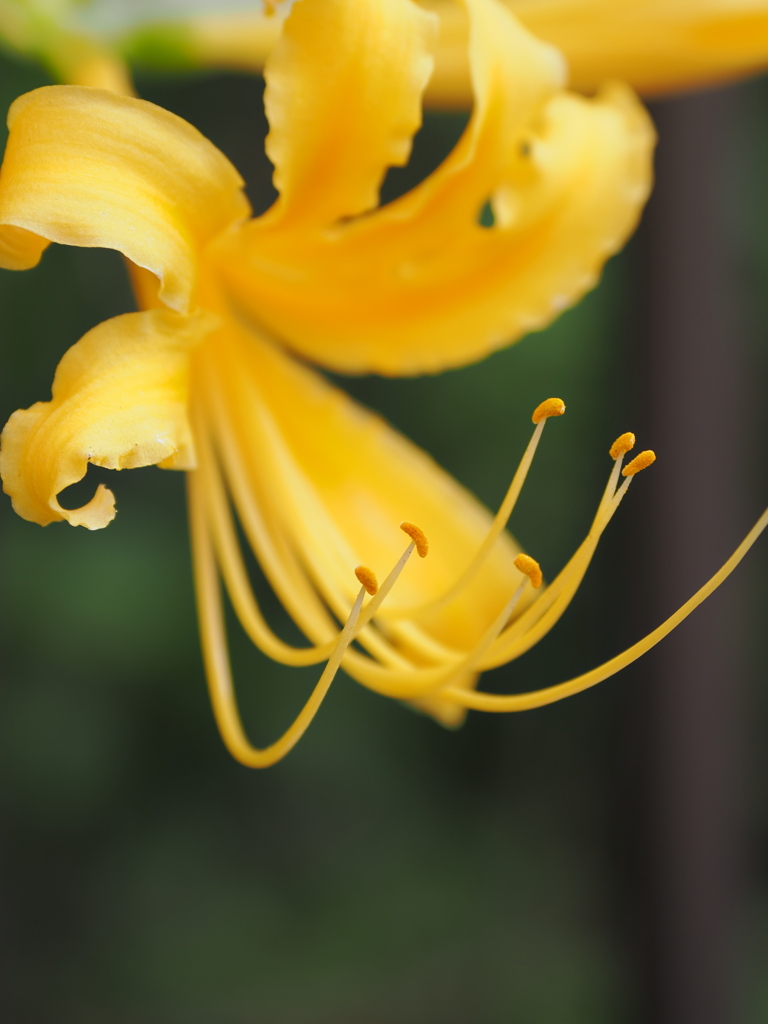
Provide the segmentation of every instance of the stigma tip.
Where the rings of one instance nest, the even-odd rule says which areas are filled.
[[[376,594],[378,590],[378,582],[375,574],[368,566],[360,565],[354,571],[359,583],[363,586],[367,593],[372,596]]]
[[[514,565],[520,572],[529,577],[531,584],[534,589],[538,589],[541,585],[543,580],[542,572],[539,563],[529,555],[521,553],[514,559]]]
[[[636,441],[635,433],[627,432],[619,436],[614,442],[609,451],[610,456],[614,461],[634,448]]]
[[[656,459],[655,453],[651,450],[645,450],[638,454],[622,471],[622,475],[626,477],[632,476],[650,466]]]
[[[405,521],[400,524],[400,529],[408,535],[415,545],[419,557],[423,558],[427,555],[429,548],[428,540],[425,534],[419,527],[412,523]]]
[[[563,415],[566,409],[565,403],[560,398],[549,398],[538,405],[532,415],[532,422],[537,425],[540,421],[551,417]]]

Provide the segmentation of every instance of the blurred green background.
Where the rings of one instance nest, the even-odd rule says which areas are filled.
[[[638,946],[638,778],[635,712],[644,672],[634,670],[561,705],[518,716],[473,716],[455,734],[340,677],[308,735],[285,761],[261,774],[238,766],[225,752],[211,718],[200,661],[191,585],[183,475],[149,468],[112,479],[120,514],[107,530],[94,534],[57,525],[43,529],[15,518],[5,497],[0,508],[2,695],[0,699],[0,940],[6,1020],[66,1024],[315,1024],[440,1022],[594,1024],[635,1020],[644,977]],[[512,526],[551,576],[583,537],[610,465],[606,448],[642,408],[632,338],[637,300],[637,252],[633,245],[609,264],[600,287],[550,329],[465,370],[405,382],[368,378],[342,382],[356,397],[383,413],[491,506],[500,501],[526,440],[532,406],[551,394],[566,399],[568,415],[549,428]],[[0,272],[1,329],[0,416],[49,396],[55,363],[96,322],[133,308],[121,261],[111,252],[52,247],[34,272]],[[622,509],[574,605],[555,633],[522,661],[494,674],[489,686],[525,688],[549,684],[585,671],[656,623],[624,621],[633,514]],[[749,915],[741,953],[745,1024],[768,1019],[768,828],[766,796],[764,630],[759,630],[766,557],[759,553],[740,584],[750,581],[753,745],[745,806],[752,853],[744,876]],[[139,94],[184,116],[222,148],[244,174],[257,213],[272,200],[260,80],[244,75],[139,80]],[[768,327],[765,175],[768,149],[758,130],[768,96],[761,84],[744,85],[745,149],[733,155],[739,185],[724,195],[744,270],[745,312],[755,339],[755,373],[765,369],[760,345]],[[299,708],[317,673],[276,667],[249,648],[233,627],[233,650],[244,716],[256,744],[270,740]],[[388,175],[385,198],[425,176],[459,136],[462,116],[428,115],[410,168]],[[45,81],[39,72],[6,60],[0,66],[0,106]],[[752,504],[755,518],[766,493],[757,473]],[[262,587],[262,597],[277,622],[281,614]],[[655,487],[650,473],[634,490]]]

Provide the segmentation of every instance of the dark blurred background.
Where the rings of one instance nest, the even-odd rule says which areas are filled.
[[[190,572],[183,474],[150,469],[112,476],[120,515],[103,533],[22,522],[2,501],[0,639],[3,666],[0,702],[0,1001],[11,1024],[367,1024],[441,1022],[548,1024],[762,1022],[768,1019],[768,786],[764,543],[711,603],[680,630],[680,652],[664,654],[677,637],[610,682],[561,704],[519,716],[472,716],[453,733],[340,677],[308,735],[285,761],[264,773],[243,769],[224,752],[209,709],[198,649]],[[762,467],[768,302],[766,86],[758,81],[718,94],[654,106],[662,130],[660,191],[635,241],[607,267],[600,287],[548,329],[468,369],[415,380],[356,379],[342,382],[359,399],[383,413],[492,507],[501,499],[529,433],[530,409],[550,394],[566,399],[568,416],[549,427],[512,528],[552,577],[584,535],[610,467],[606,448],[625,429],[659,452],[659,466],[637,480],[572,607],[554,633],[521,661],[485,677],[488,687],[523,690],[567,679],[611,656],[655,626],[718,567],[758,515],[768,494]],[[133,306],[120,258],[110,252],[52,247],[34,272],[1,274],[0,417],[48,396],[56,361],[88,328]],[[207,75],[138,81],[140,94],[186,117],[222,148],[244,174],[257,213],[272,201],[259,78]],[[268,742],[291,717],[317,674],[273,666],[231,631],[243,712],[255,743]],[[385,199],[428,174],[456,140],[466,118],[432,113],[418,137],[411,167],[389,173]],[[30,67],[5,60],[0,67],[0,107],[45,79]]]

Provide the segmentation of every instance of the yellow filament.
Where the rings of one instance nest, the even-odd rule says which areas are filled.
[[[341,578],[340,566],[354,564],[356,555],[333,527],[315,495],[299,477],[292,459],[261,395],[249,338],[244,340],[232,331],[221,337],[207,375],[216,385],[217,402],[215,423],[221,436],[219,449],[228,466],[228,476],[234,486],[236,461],[239,465],[239,476],[245,485],[235,497],[239,510],[240,498],[250,500],[255,491],[260,509],[269,510],[275,531],[290,537],[294,556],[301,555],[303,564],[302,575],[312,577],[312,588],[324,595],[337,613],[343,612],[338,602],[339,592],[346,590],[346,577]],[[323,533],[323,543],[312,548],[304,544],[308,531],[303,520],[311,520],[314,534]],[[298,509],[293,502],[281,501],[281,487],[284,483],[303,496]],[[337,588],[332,593],[329,586],[335,580]]]
[[[635,433],[627,432],[619,436],[614,442],[609,451],[611,458],[615,460],[627,453],[634,448],[636,441]]]
[[[193,471],[190,476],[190,513],[196,590],[203,654],[213,711],[222,738],[231,755],[247,767],[268,767],[283,758],[299,740],[317,713],[341,664],[343,656],[352,640],[366,589],[361,587],[347,620],[334,646],[329,660],[312,693],[291,725],[277,741],[264,748],[254,748],[245,734],[234,694],[220,591],[212,546],[205,527],[200,490]]]
[[[569,602],[586,570],[600,534],[615,511],[631,480],[626,480],[603,517],[596,535],[585,542],[558,579],[554,581],[529,611],[537,610],[536,619],[527,614],[524,620],[537,627],[519,642],[520,652],[509,650],[506,634],[497,639],[512,613],[509,609],[503,610],[499,619],[487,630],[481,643],[462,658],[459,652],[447,651],[437,645],[429,650],[430,660],[442,662],[442,667],[417,668],[401,661],[400,667],[387,668],[351,650],[347,652],[345,663],[348,671],[364,685],[388,696],[407,698],[425,694],[479,667],[479,662],[494,642],[504,643],[507,648],[503,660],[516,656],[535,642],[534,634],[544,635],[558,619]],[[383,597],[391,578],[396,576],[413,548],[411,544],[383,586],[379,595],[371,601],[359,619],[358,630],[375,612],[379,596]],[[567,581],[567,592],[557,600],[557,595]],[[557,605],[547,617],[543,614],[551,603]],[[520,618],[508,629],[516,631]],[[544,621],[539,624],[535,620],[542,617]],[[516,596],[512,606],[518,602]]]
[[[212,408],[204,418],[217,426],[218,448],[225,465],[227,477],[239,518],[249,543],[279,599],[299,628],[314,640],[326,642],[336,635],[335,625],[304,572],[298,564],[294,553],[274,524],[270,525],[267,518],[268,502],[264,501],[252,472],[254,462],[244,457],[239,440],[250,435],[240,431],[231,423],[227,407],[213,374],[200,373],[200,392],[205,387],[212,400]]]
[[[241,366],[238,384],[247,390],[243,400],[238,405],[245,418],[237,427],[228,431],[231,444],[238,445],[238,439],[247,438],[255,450],[245,461],[254,477],[260,472],[271,482],[262,489],[261,502],[272,509],[273,519],[281,524],[294,559],[301,560],[311,581],[310,586],[315,602],[321,596],[339,618],[343,618],[347,607],[346,582],[340,577],[339,566],[353,562],[355,556],[317,496],[301,475],[265,403],[257,401],[258,386],[257,382],[244,380]],[[377,631],[367,631],[359,636],[360,641],[383,661],[404,667],[409,664]],[[292,495],[301,494],[301,501],[281,500],[280,488],[283,483]],[[222,443],[222,453],[226,454],[226,445]],[[322,536],[322,544],[317,543],[317,536]]]
[[[197,470],[189,477],[194,563],[204,656],[214,712],[225,743],[234,756],[247,766],[262,767],[273,763],[288,752],[309,724],[332,680],[332,675],[343,659],[348,671],[363,684],[388,696],[407,697],[429,691],[434,685],[457,678],[457,673],[442,671],[424,678],[416,674],[417,685],[397,686],[404,673],[387,668],[348,647],[357,630],[362,629],[363,619],[358,606],[352,626],[352,616],[331,650],[331,660],[305,707],[285,735],[275,744],[260,752],[251,746],[242,729],[233,692],[214,553],[208,534],[204,510],[205,483]],[[415,547],[411,543],[366,610],[368,618],[399,574]],[[321,648],[305,651],[316,662]]]
[[[216,426],[219,436],[218,449],[227,469],[227,476],[239,517],[249,541],[273,587],[291,616],[303,631],[316,642],[326,643],[336,636],[336,627],[329,615],[321,593],[341,619],[345,616],[343,592],[333,585],[330,576],[338,563],[331,562],[317,566],[308,551],[304,560],[312,580],[299,562],[300,551],[295,548],[295,532],[286,521],[287,508],[278,502],[273,487],[261,486],[260,472],[265,473],[264,461],[270,459],[270,472],[265,474],[274,481],[284,467],[275,458],[273,446],[277,443],[274,431],[265,430],[263,403],[258,403],[243,368],[247,361],[238,362],[239,374],[232,375],[226,364],[232,353],[223,340],[216,352],[216,361],[200,374],[200,391],[207,390],[213,402],[212,415],[205,417]],[[410,664],[376,633],[368,631],[360,639],[386,663],[402,666]],[[338,537],[328,534],[328,549],[337,544],[337,558],[353,561],[353,553],[338,547]],[[226,373],[227,385],[225,402],[219,375]],[[242,446],[244,440],[259,451],[244,452]]]
[[[767,509],[733,554],[710,580],[662,624],[640,641],[622,653],[598,667],[569,681],[536,691],[513,695],[499,695],[448,687],[442,691],[442,695],[465,707],[484,711],[503,712],[522,711],[550,704],[589,688],[605,680],[636,660],[666,636],[719,587],[741,561],[768,524]]]
[[[597,516],[589,534],[560,573],[546,588],[536,601],[507,628],[490,650],[489,657],[480,664],[481,670],[500,666],[524,654],[549,632],[568,607],[586,572],[602,535],[626,493],[630,481],[626,480],[603,511]]]
[[[415,542],[411,542],[406,549],[394,567],[378,590],[372,601],[364,608],[360,618],[360,627],[366,624],[376,613],[382,602],[386,598],[416,547]]]
[[[204,429],[201,417],[195,415],[196,443],[199,467],[197,471],[201,489],[205,497],[204,513],[207,526],[210,530],[217,558],[230,599],[242,626],[254,644],[273,660],[292,666],[304,666],[325,661],[330,656],[336,637],[336,631],[328,619],[326,633],[333,629],[334,639],[313,647],[297,647],[287,644],[273,632],[262,615],[255,597],[243,562],[230,508],[212,450],[210,439]],[[398,564],[386,581],[387,591],[380,596],[385,597],[407,559],[407,555]],[[367,615],[360,617],[359,628],[370,619],[371,602],[366,609]],[[297,602],[302,603],[301,593]]]
[[[595,525],[615,497],[617,485],[624,458],[624,453],[619,453],[614,462],[608,481],[592,526],[590,532],[595,528]]]
[[[298,473],[275,427],[264,408],[255,411],[254,426],[261,429],[263,443],[259,446],[261,461],[270,465],[269,475],[274,485],[285,475],[290,477],[293,491],[302,495],[300,516],[294,502],[279,503],[274,512],[275,516],[282,515],[296,555],[302,556],[311,580],[311,587],[315,601],[320,594],[338,617],[343,619],[346,599],[342,581],[338,579],[338,567],[345,560],[349,563],[354,557],[317,498]],[[377,630],[367,629],[357,636],[362,645],[379,659],[395,668],[407,668],[410,664]],[[315,531],[324,535],[324,546],[313,546],[301,517],[310,513]],[[275,488],[267,500],[276,498],[277,493]],[[238,430],[240,436],[249,436]]]
[[[219,452],[227,468],[227,475],[239,518],[250,544],[281,601],[304,633],[319,645],[314,648],[289,648],[271,633],[272,643],[254,630],[253,615],[243,611],[244,604],[253,605],[252,595],[232,590],[230,595],[243,627],[257,646],[274,657],[275,643],[281,645],[276,659],[289,664],[311,664],[325,659],[329,643],[335,641],[337,630],[317,589],[318,583],[334,611],[343,619],[344,597],[310,560],[309,566],[317,580],[312,583],[299,563],[290,527],[285,525],[285,507],[273,508],[274,488],[260,487],[259,466],[266,473],[265,460],[271,456],[270,442],[274,436],[259,433],[260,422],[256,418],[233,424],[232,417],[242,406],[238,399],[238,386],[247,387],[242,372],[227,391],[230,400],[224,401],[216,370],[222,367],[227,349],[222,345],[217,351],[217,362],[201,374],[200,391],[208,390],[213,406],[208,418],[219,432]],[[364,629],[391,588],[415,547],[413,542],[382,585],[378,595],[363,609],[358,625],[357,636],[361,643],[385,665],[393,669],[411,669],[413,663],[372,627]],[[349,673],[360,682],[367,686],[373,662],[354,651],[349,651],[345,665]],[[435,646],[417,626],[408,631],[409,646],[417,648],[428,663],[435,660]],[[243,397],[246,412],[252,412],[256,403],[248,390]],[[243,451],[243,441],[258,448],[259,458],[251,451]],[[390,627],[391,633],[399,633],[404,627],[399,624]],[[222,562],[222,570],[229,589],[226,563]],[[215,462],[209,471],[216,473]],[[449,653],[449,659],[460,656]]]
[[[655,453],[651,450],[645,450],[638,454],[622,471],[622,475],[626,477],[630,477],[650,466],[656,459]]]
[[[319,663],[328,659],[333,649],[334,640],[318,646],[300,648],[287,644],[272,631],[260,611],[243,563],[229,507],[223,492],[220,479],[208,460],[202,457],[202,439],[198,434],[199,480],[205,499],[206,508],[200,513],[206,516],[206,527],[210,530],[217,558],[230,599],[241,624],[253,643],[273,660],[286,665],[299,666]]]
[[[497,540],[504,530],[512,514],[526,479],[540,440],[548,416],[539,419],[501,505],[481,545],[467,567],[455,582],[437,598],[420,605],[416,605],[402,609],[403,615],[412,615],[427,611],[434,611],[451,602],[469,583],[486,560]],[[548,402],[559,401],[549,398]]]
[[[374,596],[378,591],[379,587],[378,582],[374,573],[368,566],[360,565],[354,571],[357,579],[369,595]]]
[[[511,617],[527,583],[527,580],[517,588],[485,631],[473,649],[458,660],[446,665],[424,667],[394,672],[384,668],[367,658],[367,672],[364,677],[356,668],[354,675],[363,685],[383,695],[405,700],[418,699],[443,690],[455,683],[461,678],[478,670],[478,665]],[[357,653],[351,650],[346,655],[347,660]]]
[[[223,402],[214,368],[200,374],[200,393],[207,388],[213,406],[210,413],[199,417],[195,427],[199,437],[200,472],[205,471],[214,485],[209,491],[215,495],[216,514],[211,513],[213,536],[229,595],[242,626],[256,645],[272,658],[287,664],[305,665],[325,660],[337,635],[336,625],[330,618],[325,604],[299,564],[289,531],[284,537],[274,521],[270,526],[270,493],[259,487],[258,469],[268,452],[267,439],[260,440],[251,423],[233,424],[230,419],[239,406],[234,389],[230,394],[230,402]],[[291,648],[272,633],[258,610],[239,551],[232,518],[213,456],[204,457],[210,450],[210,444],[203,444],[205,420],[215,424],[220,435],[219,452],[224,461],[238,515],[249,542],[276,592],[300,628],[318,644],[314,647]],[[374,668],[384,672],[413,668],[412,662],[373,627],[364,629],[388,594],[416,546],[411,543],[380,588],[378,594],[364,607],[359,619],[356,635],[361,642],[386,668],[353,650],[347,652],[345,666],[350,675],[363,684],[378,690],[377,681],[370,676]],[[418,648],[427,662],[436,660],[436,645],[417,627],[399,623],[391,627],[392,633],[407,631],[409,646]],[[261,456],[261,463],[242,448],[244,439],[257,445]],[[343,595],[332,591],[333,605],[343,605]],[[457,652],[448,652],[448,660],[455,660],[461,655]],[[219,368],[224,354],[220,349],[217,354]]]
[[[240,556],[231,515],[222,497],[220,480],[216,480],[215,474],[205,474],[202,463],[198,472],[200,489],[208,502],[210,519],[205,524],[210,528],[220,567],[227,591],[241,625],[254,644],[272,659],[287,665],[300,666],[314,664],[327,660],[331,655],[335,641],[311,647],[292,647],[276,636],[264,619],[259,609]],[[372,618],[392,588],[414,549],[414,545],[410,544],[382,585],[373,600],[364,607],[358,619],[356,635],[358,635]],[[349,662],[345,666],[351,675],[366,686],[369,677],[368,666],[380,667],[377,663],[350,650],[346,656]],[[400,659],[397,663],[400,667],[411,664]],[[380,668],[386,673],[390,668]]]
[[[535,425],[547,418],[563,415],[566,409],[565,403],[560,398],[549,398],[538,405],[532,415],[532,421]]]
[[[281,571],[277,573],[277,581],[284,587],[285,603],[297,623],[307,635],[315,639],[324,638],[332,631],[335,639],[336,630],[317,591],[299,566],[288,542],[282,542],[282,562],[277,562],[281,569],[292,567],[288,580]],[[274,567],[276,554],[263,531],[252,533],[259,524],[260,507],[255,495],[249,493],[248,486],[234,480],[232,485],[243,488],[236,498],[239,515],[251,543],[261,561],[263,552],[269,553],[269,561],[265,563],[265,568]],[[371,630],[360,632],[374,613],[367,608],[360,619],[358,631],[361,642],[384,663],[396,668],[410,665],[381,635]],[[254,631],[254,618],[247,606],[253,604],[243,593],[243,588],[230,588],[231,560],[222,563],[222,569],[233,604],[243,627],[254,642],[266,653],[271,654],[264,641],[264,632]],[[296,664],[313,664],[328,657],[328,641],[313,648],[291,648],[277,641],[280,645],[280,662]],[[387,579],[375,601],[383,600],[407,561],[414,545],[409,545],[409,549]],[[226,452],[231,460],[236,456],[235,449],[231,448]],[[341,605],[344,598],[335,592],[336,605]],[[237,431],[232,432],[232,444],[236,443]],[[276,590],[275,579],[270,579]],[[246,576],[243,568],[240,575]],[[373,609],[374,601],[368,606]]]
[[[543,581],[543,575],[539,563],[534,559],[526,554],[521,553],[515,558],[514,563],[515,567],[522,573],[528,577],[534,590],[540,588]]]

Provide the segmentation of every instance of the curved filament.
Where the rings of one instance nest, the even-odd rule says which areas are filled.
[[[712,594],[731,573],[741,561],[768,524],[768,508],[733,554],[715,574],[686,602],[678,610],[644,638],[625,651],[596,668],[573,679],[557,685],[526,693],[511,695],[499,695],[448,687],[442,692],[443,696],[465,707],[492,712],[510,712],[523,711],[553,703],[591,687],[605,680],[636,660],[666,636]]]
[[[255,748],[247,738],[241,720],[233,686],[221,597],[213,549],[206,528],[200,479],[196,472],[190,472],[189,479],[191,528],[197,601],[202,645],[210,696],[217,724],[225,745],[234,758],[249,767],[268,767],[283,758],[301,738],[318,711],[340,666],[344,653],[352,640],[366,589],[361,587],[348,618],[338,637],[326,666],[309,698],[293,722],[279,739],[265,748]]]

